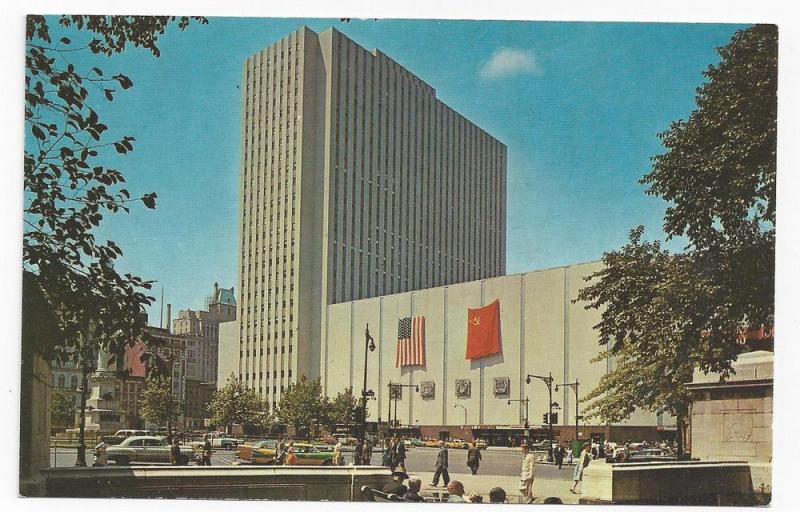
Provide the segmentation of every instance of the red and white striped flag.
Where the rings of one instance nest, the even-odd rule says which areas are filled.
[[[416,365],[425,366],[425,317],[407,317],[398,320],[398,339],[396,357],[396,367]]]

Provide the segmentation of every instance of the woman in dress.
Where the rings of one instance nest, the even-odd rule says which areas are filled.
[[[570,492],[574,494],[578,483],[582,481],[583,472],[585,467],[588,466],[592,459],[591,452],[590,453],[591,447],[589,443],[585,443],[579,456],[575,462],[575,465],[573,479],[574,482]]]

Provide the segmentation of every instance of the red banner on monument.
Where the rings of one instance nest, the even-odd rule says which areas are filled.
[[[500,326],[500,308],[499,299],[486,306],[476,309],[468,308],[467,344],[466,359],[476,359],[500,353],[500,335],[501,331]]]

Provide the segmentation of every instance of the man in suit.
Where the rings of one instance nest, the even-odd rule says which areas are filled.
[[[397,468],[404,472],[406,471],[405,463],[406,453],[406,449],[404,441],[402,437],[395,437],[395,458],[394,463]]]
[[[449,464],[448,459],[448,451],[444,442],[445,441],[439,441],[439,452],[437,456],[433,481],[431,485],[436,488],[438,485],[440,474],[443,478],[445,487],[449,484],[450,480],[448,469]]]
[[[477,447],[477,443],[473,441],[472,446],[469,448],[467,456],[467,466],[471,469],[472,475],[476,475],[482,458],[480,451]]]

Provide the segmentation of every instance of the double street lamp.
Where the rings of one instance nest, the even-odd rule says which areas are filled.
[[[526,378],[526,383],[530,385],[532,377],[538,379],[544,382],[548,390],[548,406],[549,410],[547,420],[549,428],[549,440],[553,441],[553,407],[554,403],[552,398],[553,386],[553,379],[551,371],[547,376],[543,376],[531,374],[528,374]],[[556,386],[556,391],[558,390],[558,386]]]
[[[528,430],[530,426],[529,423],[529,403],[530,399],[527,397],[523,399],[508,399],[507,404],[509,405],[513,402],[519,402],[525,404],[525,418],[524,427],[526,431],[526,435],[528,435]]]
[[[394,401],[394,422],[397,422],[397,403],[400,398],[402,388],[413,388],[415,392],[419,392],[419,386],[411,384],[403,384],[388,382],[389,394],[389,399],[388,422],[390,429],[390,436],[393,431],[392,408],[392,401]]]
[[[566,383],[560,384],[555,386],[555,391],[558,392],[559,386],[564,387],[570,387],[574,390],[575,394],[575,440],[578,441],[579,425],[579,397],[579,382],[577,378],[576,378],[575,382],[570,383]]]

